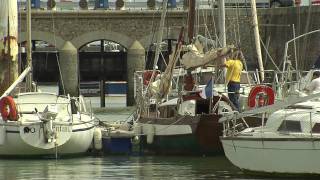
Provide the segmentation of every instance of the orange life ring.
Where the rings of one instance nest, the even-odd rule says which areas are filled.
[[[3,120],[8,120],[16,121],[18,119],[16,105],[13,98],[10,96],[5,96],[7,97],[3,97],[0,102],[0,107],[1,115]],[[7,108],[8,107],[10,108]]]
[[[248,106],[251,108],[255,107],[258,105],[260,107],[262,106],[274,104],[275,98],[275,94],[272,88],[268,86],[262,85],[256,85],[258,86],[253,87],[250,92],[249,94],[248,101]]]

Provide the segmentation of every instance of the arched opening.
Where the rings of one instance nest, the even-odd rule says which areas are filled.
[[[100,86],[98,82],[105,81],[105,95],[126,95],[127,65],[127,49],[119,43],[103,39],[93,41],[86,44],[79,48],[79,61],[80,83],[80,92],[87,96],[99,96],[99,90]]]
[[[56,84],[59,80],[59,69],[57,59],[58,61],[58,52],[55,46],[45,41],[39,40],[32,40],[32,54],[33,80],[41,84]],[[20,50],[19,53],[20,61],[19,66],[20,70],[23,70],[26,66],[27,61],[26,46],[26,41],[19,43]]]

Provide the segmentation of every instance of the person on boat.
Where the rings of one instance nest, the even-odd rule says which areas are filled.
[[[237,109],[237,110],[241,110],[238,108],[240,107],[239,103],[239,99],[240,93],[239,95],[240,87],[241,73],[243,69],[243,62],[242,64],[243,56],[241,50],[235,50],[237,51],[233,52],[231,57],[227,58],[225,63],[219,66],[222,67],[227,67],[226,82],[228,86],[228,96],[230,100]]]
[[[314,71],[313,74],[312,79],[309,85],[307,85],[307,86],[304,90],[308,91],[306,92],[310,94],[320,92],[320,71]]]
[[[195,83],[195,82],[192,76],[191,71],[187,71],[187,73],[184,78],[184,90],[188,91],[192,91],[194,89]]]

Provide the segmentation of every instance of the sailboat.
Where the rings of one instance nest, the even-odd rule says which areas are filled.
[[[220,120],[224,125],[224,132],[221,140],[226,157],[236,166],[245,171],[258,173],[281,174],[285,175],[292,174],[315,174],[319,175],[320,169],[320,165],[318,157],[320,150],[319,144],[320,136],[319,126],[320,124],[318,111],[320,107],[319,101],[309,101],[320,97],[320,93],[304,97],[291,98],[284,101],[248,112],[244,112],[235,116],[229,116],[229,118],[223,118]],[[258,127],[239,128],[239,123],[236,123],[236,118],[242,118],[246,116],[261,113],[266,113],[271,112],[265,125]]]
[[[281,101],[277,101],[275,104],[239,113],[230,112],[225,114],[219,121],[222,123],[224,128],[221,140],[226,157],[236,166],[243,170],[258,173],[264,173],[282,175],[320,175],[320,165],[318,157],[320,150],[319,144],[320,138],[320,123],[319,119],[320,101],[319,102],[320,93],[317,93],[306,96],[290,96],[286,97]],[[262,114],[262,118],[268,115],[268,120],[265,124],[263,120],[260,127],[247,127],[237,120],[258,114]],[[305,86],[307,77],[302,77],[300,81],[301,85],[295,82],[291,83],[288,78],[283,78],[286,80],[284,84],[292,86],[296,90],[301,90]],[[319,29],[299,36],[287,42],[285,47],[284,64],[288,59],[288,44],[307,35],[320,32]]]
[[[218,122],[221,113],[225,111],[233,111],[234,107],[227,97],[222,95],[214,95],[212,92],[212,81],[207,83],[207,88],[206,98],[201,95],[201,91],[195,88],[191,70],[185,75],[183,90],[180,90],[176,96],[172,95],[170,90],[174,76],[175,65],[180,54],[183,40],[183,29],[182,27],[174,53],[169,57],[169,61],[166,69],[164,73],[155,72],[150,76],[150,71],[142,72],[136,76],[136,82],[141,82],[137,86],[140,90],[137,94],[138,117],[135,123],[134,128],[135,134],[139,135],[141,151],[147,154],[189,154],[206,155],[222,153],[222,147],[219,140],[219,136],[222,135],[222,126]],[[211,50],[203,59],[203,65],[224,57],[228,55],[232,52],[233,46]],[[163,14],[166,10],[166,1],[163,1]],[[163,37],[158,37],[159,41]],[[190,1],[192,4],[196,1]],[[155,59],[158,56],[156,52]],[[198,67],[197,63],[194,67]],[[160,44],[158,40],[157,45]]]
[[[31,2],[29,0],[27,10],[27,34],[29,35],[27,39],[27,54],[28,64],[25,69],[15,81],[9,82],[12,84],[1,94],[0,101],[0,109],[1,113],[0,122],[0,156],[56,156],[73,155],[87,152],[92,142],[95,123],[95,118],[90,108],[86,103],[82,96],[78,97],[62,96],[51,93],[34,91],[32,80],[31,37]],[[1,25],[5,24],[11,27],[17,27],[17,24],[10,25],[17,22],[17,5],[16,1],[1,0],[1,17]],[[10,51],[10,45],[16,45],[17,41],[10,41],[5,45],[9,45],[2,51],[5,56],[10,58],[3,60],[11,62],[17,55],[17,51]],[[13,31],[8,32],[2,25],[1,27],[6,33],[4,37],[0,37],[1,41],[11,37],[16,37],[10,39],[16,39],[17,34],[11,34]],[[26,77],[26,92],[22,92],[19,88]],[[12,68],[10,71],[18,72],[18,68]],[[16,18],[15,21],[11,21],[12,18]]]

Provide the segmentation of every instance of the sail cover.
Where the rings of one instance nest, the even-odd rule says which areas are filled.
[[[17,39],[18,31],[18,20],[17,5],[17,1],[11,0],[0,0],[0,61],[5,56],[11,56],[13,61],[17,61],[18,47]],[[9,48],[9,44],[10,46],[10,51]]]
[[[181,64],[187,69],[192,69],[212,63],[215,61],[220,60],[231,54],[235,47],[232,45],[229,46],[221,48],[213,49],[203,54],[202,52],[198,50],[199,49],[192,45],[190,51],[184,54],[181,60]]]

